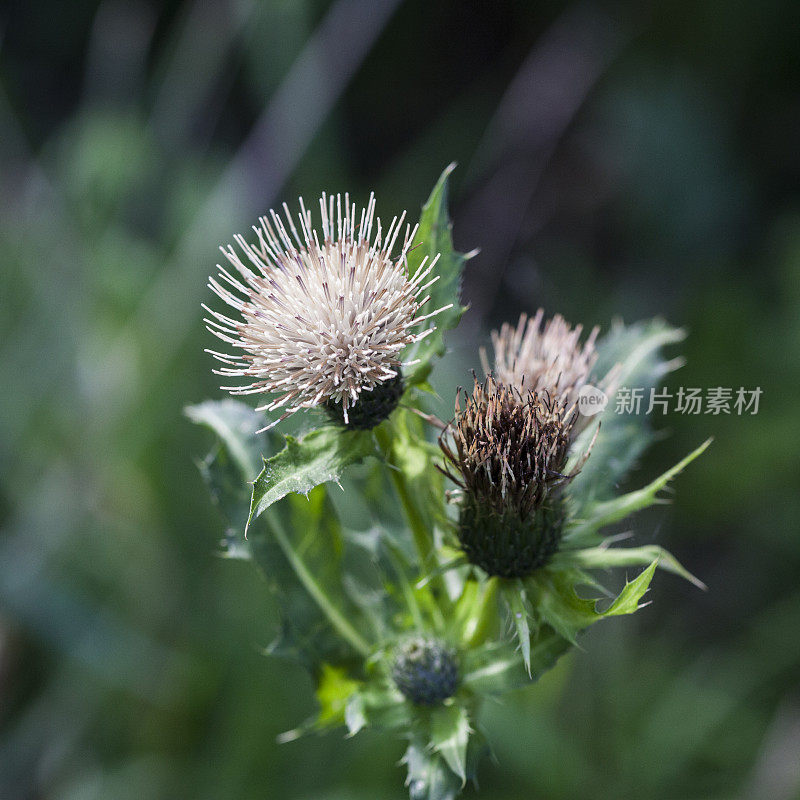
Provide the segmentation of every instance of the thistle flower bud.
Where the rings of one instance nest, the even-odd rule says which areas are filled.
[[[238,276],[218,265],[220,274],[208,282],[211,289],[239,314],[235,319],[208,308],[207,329],[233,349],[231,354],[207,351],[224,364],[215,374],[249,380],[246,385],[221,387],[232,394],[271,394],[274,398],[257,410],[283,411],[281,419],[301,409],[326,405],[350,427],[350,410],[365,402],[352,427],[368,427],[378,422],[395,407],[402,384],[400,377],[402,350],[433,332],[430,326],[417,327],[444,309],[419,313],[430,298],[426,291],[436,279],[428,277],[438,258],[424,259],[412,275],[406,259],[417,229],[407,225],[398,257],[391,255],[404,224],[404,214],[384,232],[376,216],[374,195],[360,214],[347,196],[321,195],[322,237],[312,228],[312,216],[300,199],[299,231],[284,203],[285,220],[272,211],[253,228],[258,242],[250,245],[241,235],[235,238],[242,255],[232,246],[221,249]]]
[[[531,390],[563,401],[569,407],[578,402],[582,388],[591,382],[607,395],[614,393],[621,369],[617,364],[602,378],[592,375],[598,356],[595,343],[600,328],[594,327],[582,344],[583,325],[572,326],[559,314],[544,322],[544,311],[540,308],[531,320],[523,313],[516,327],[504,323],[499,331],[492,331],[494,362],[491,368],[484,350],[480,354],[485,373],[492,374],[498,382],[517,387],[520,391]],[[572,433],[573,439],[586,428],[592,417],[588,415],[579,415],[575,421]]]
[[[481,384],[476,379],[472,395],[464,394],[465,408],[457,395],[454,420],[440,439],[440,446],[446,458],[445,472],[461,489],[458,537],[468,559],[491,574],[503,577],[522,577],[546,563],[557,549],[561,536],[565,508],[559,493],[577,473],[564,474],[577,411],[563,401],[532,391],[522,392],[517,388],[498,383],[490,376]]]
[[[458,661],[455,653],[449,646],[438,640],[419,636],[407,640],[400,644],[395,653],[392,669],[392,677],[397,687],[408,700],[416,705],[427,706],[436,706],[457,692],[459,681]]]
[[[497,381],[506,385],[538,392],[564,400],[569,407],[576,401],[578,392],[587,382],[597,358],[595,343],[600,328],[594,328],[584,343],[579,344],[583,328],[580,324],[573,328],[559,313],[542,325],[544,313],[540,308],[532,319],[522,313],[516,328],[506,322],[499,331],[492,331],[494,366],[490,369],[485,353],[481,353],[484,370],[493,374]]]

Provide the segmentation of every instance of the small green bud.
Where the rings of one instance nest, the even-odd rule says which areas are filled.
[[[392,670],[392,677],[397,687],[410,702],[422,706],[436,706],[453,695],[457,691],[459,680],[458,664],[455,652],[444,643],[438,640],[422,637],[414,637],[400,644],[395,653],[395,659]]]
[[[399,367],[396,367],[397,376],[376,384],[371,391],[362,391],[357,402],[349,406],[345,412],[341,401],[328,401],[325,405],[325,409],[329,417],[335,422],[351,430],[366,430],[371,429],[387,419],[397,406],[404,390],[404,382]]]

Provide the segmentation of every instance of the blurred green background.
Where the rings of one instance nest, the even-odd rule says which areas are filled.
[[[468,264],[463,296],[472,305],[439,378],[443,415],[491,326],[539,306],[589,324],[661,315],[691,332],[670,385],[763,387],[758,416],[669,416],[654,422],[666,434],[630,479],[641,485],[712,434],[716,443],[676,484],[676,503],[636,521],[636,541],[663,543],[710,586],[706,594],[667,574],[656,577],[646,612],[598,627],[542,683],[486,710],[497,758],[482,767],[483,798],[800,798],[800,426],[795,415],[800,389],[800,5],[793,0],[665,2],[318,0],[16,1],[0,10],[0,256],[3,271],[0,322],[0,798],[332,798],[402,798],[401,743],[374,734],[330,735],[278,746],[274,737],[312,713],[311,681],[294,667],[259,655],[273,635],[274,608],[253,567],[217,557],[221,526],[193,464],[210,443],[180,413],[186,403],[219,396],[199,308],[221,244],[280,201],[346,189],[361,202],[375,189],[381,216],[418,209],[444,165],[458,160],[452,199],[456,245],[483,252]]]

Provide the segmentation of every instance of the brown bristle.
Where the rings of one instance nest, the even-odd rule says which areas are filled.
[[[440,446],[448,461],[448,474],[464,491],[490,504],[498,512],[512,506],[523,516],[540,506],[554,488],[565,484],[572,477],[564,474],[572,430],[578,414],[574,407],[567,407],[565,402],[534,391],[522,392],[517,388],[498,383],[490,376],[480,383],[476,378],[472,394],[464,393],[464,406],[457,400],[455,418],[440,439]]]

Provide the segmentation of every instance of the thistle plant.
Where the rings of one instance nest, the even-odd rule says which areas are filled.
[[[298,661],[313,674],[319,713],[280,738],[285,740],[339,726],[353,735],[370,726],[405,739],[408,794],[413,798],[455,798],[471,778],[492,737],[481,724],[482,701],[534,683],[577,643],[580,632],[601,619],[637,612],[658,567],[703,585],[657,545],[623,546],[617,537],[604,537],[608,527],[657,502],[669,481],[706,448],[707,442],[645,487],[622,495],[615,490],[652,437],[642,418],[614,414],[613,403],[597,417],[580,414],[579,393],[589,383],[610,393],[622,382],[649,390],[675,364],[663,358],[662,349],[681,340],[683,333],[658,320],[626,327],[617,323],[603,336],[571,326],[559,315],[548,321],[540,311],[492,334],[493,359],[483,352],[484,376],[473,376],[472,390],[458,390],[452,420],[440,421],[429,411],[428,377],[445,353],[444,333],[455,328],[464,311],[458,291],[466,256],[454,251],[446,205],[449,167],[437,183],[413,228],[401,217],[382,230],[373,196],[361,212],[343,195],[321,197],[319,230],[302,201],[296,222],[288,210],[262,218],[249,241],[239,235],[223,252],[236,275],[221,267],[209,287],[235,312],[232,317],[209,305],[206,325],[229,349],[211,354],[223,364],[218,374],[245,380],[244,385],[223,387],[234,395],[263,394],[266,402],[256,409],[236,399],[210,400],[187,408],[190,419],[212,430],[216,443],[199,467],[225,522],[224,551],[229,557],[250,559],[263,570],[274,593],[280,617],[279,633],[265,653]],[[642,568],[616,594],[602,587],[597,570]],[[279,436],[274,425],[302,410],[303,434]]]

